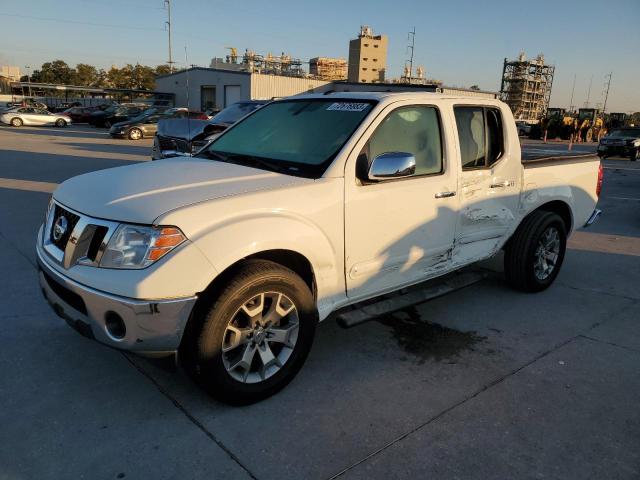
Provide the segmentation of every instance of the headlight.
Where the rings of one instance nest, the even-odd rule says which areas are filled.
[[[50,196],[48,205],[45,213],[45,217],[44,222],[46,226],[47,221],[54,206],[53,196]]]
[[[158,227],[121,224],[116,230],[109,241],[100,262],[100,266],[107,268],[138,269],[147,267],[167,254],[187,239],[177,227],[167,226]]]

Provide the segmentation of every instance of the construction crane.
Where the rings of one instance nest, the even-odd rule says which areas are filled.
[[[238,58],[237,49],[238,48],[232,47],[227,47],[229,46],[225,47],[224,48],[230,51],[230,54],[226,56],[227,63],[237,63]]]

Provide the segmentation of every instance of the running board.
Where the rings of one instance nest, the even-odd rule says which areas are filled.
[[[406,293],[398,294],[391,298],[386,298],[374,303],[362,305],[355,304],[354,309],[346,311],[337,315],[336,320],[339,325],[344,328],[350,328],[383,315],[428,301],[456,291],[477,283],[487,277],[488,273],[475,271],[455,274],[446,277],[441,281],[427,285],[423,288],[410,290]]]

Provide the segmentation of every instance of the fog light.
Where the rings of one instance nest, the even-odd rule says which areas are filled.
[[[126,326],[123,320],[120,315],[112,311],[110,311],[105,314],[105,325],[108,332],[111,336],[117,339],[121,339],[125,337],[126,333]]]

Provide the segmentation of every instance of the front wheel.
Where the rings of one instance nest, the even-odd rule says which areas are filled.
[[[313,296],[307,284],[294,272],[278,264],[267,261],[251,261],[242,266],[220,294],[210,301],[202,300],[195,313],[184,343],[181,349],[188,369],[200,384],[215,397],[229,404],[242,405],[253,403],[275,394],[292,380],[302,366],[311,348],[318,319]]]
[[[67,125],[66,121],[62,119],[57,119],[55,123],[56,127],[61,128],[66,126]]]
[[[640,148],[636,149],[631,151],[630,159],[631,161],[635,161],[640,160]]]
[[[142,139],[143,135],[141,130],[137,128],[132,128],[129,132],[127,137],[131,140],[137,140]]]
[[[105,120],[104,123],[104,127],[106,128],[110,128],[112,125],[111,121],[107,120]]]
[[[567,229],[561,217],[554,213],[539,210],[532,213],[524,219],[506,246],[504,263],[507,282],[514,288],[526,292],[539,292],[549,287],[558,275],[564,259],[566,249]]]
[[[19,127],[23,125],[23,121],[19,118],[16,117],[16,118],[11,119],[10,124],[14,127]]]

